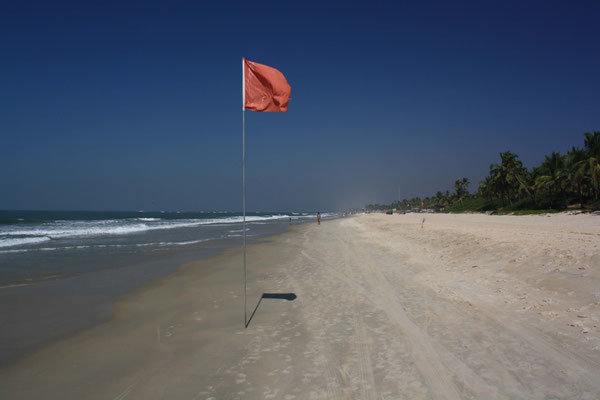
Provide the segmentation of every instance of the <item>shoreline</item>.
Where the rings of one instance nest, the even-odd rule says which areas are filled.
[[[415,215],[393,216],[376,214],[301,225],[248,247],[249,314],[256,311],[247,329],[243,327],[243,299],[241,295],[241,248],[231,248],[212,258],[183,264],[176,272],[119,297],[113,320],[53,344],[0,371],[0,386],[10,398],[181,398],[280,398],[289,399],[334,398],[572,398],[591,399],[600,396],[600,293],[600,229],[594,216],[556,216]]]
[[[240,247],[238,238],[222,238],[199,243],[189,248],[165,250],[160,252],[145,252],[121,256],[116,260],[108,254],[104,256],[104,267],[88,271],[64,274],[30,282],[20,282],[0,287],[0,325],[10,328],[0,332],[0,368],[8,366],[56,341],[64,340],[85,330],[110,321],[114,315],[115,306],[121,296],[176,272],[184,264],[200,260],[210,259],[219,255],[230,248]],[[288,230],[290,226],[278,227],[271,233],[248,237],[248,244],[257,243]]]
[[[106,358],[110,358],[119,365],[132,366],[134,370],[139,367],[138,362],[148,362],[143,353],[150,348],[154,358],[152,363],[159,365],[170,352],[164,353],[163,344],[174,336],[173,332],[180,324],[171,321],[189,313],[194,325],[202,324],[209,314],[211,322],[203,327],[204,340],[199,343],[203,354],[215,358],[222,358],[223,345],[218,344],[223,333],[229,336],[228,343],[242,345],[239,340],[247,331],[243,323],[241,277],[242,246],[234,246],[222,250],[218,255],[181,264],[175,271],[118,296],[112,319],[79,331],[63,339],[50,342],[26,356],[0,368],[0,387],[13,398],[28,398],[39,396],[46,398],[64,398],[62,379],[77,373],[77,367],[94,368]],[[260,266],[264,259],[273,257],[273,252],[263,252],[264,247],[272,247],[275,242],[290,241],[306,224],[289,227],[285,232],[259,239],[248,246],[248,278],[252,280],[248,285],[248,304],[251,311],[258,307],[269,273],[276,273],[275,268],[266,269]],[[130,377],[120,375],[119,368],[114,371],[110,368],[95,376],[101,380],[102,389],[92,397],[105,398],[100,392],[113,397],[113,382],[129,381]],[[83,380],[74,379],[76,383],[68,388],[73,397],[90,397],[90,392]],[[268,317],[269,304],[262,302],[261,312],[254,315],[253,324]],[[43,383],[33,388],[28,385],[31,374],[42,376]],[[211,365],[206,365],[205,375],[212,369]],[[226,315],[219,315],[222,309],[227,309]],[[197,309],[189,303],[201,304]],[[102,375],[108,375],[112,376],[106,380]],[[213,300],[215,296],[224,298]],[[211,344],[201,343],[210,340]],[[225,301],[229,307],[222,306]]]

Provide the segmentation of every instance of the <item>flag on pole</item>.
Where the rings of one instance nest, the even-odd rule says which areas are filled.
[[[275,68],[249,61],[242,57],[242,147],[242,198],[243,220],[243,277],[244,309],[244,325],[247,329],[249,322],[247,315],[246,267],[246,170],[245,121],[245,113],[246,109],[260,112],[287,112],[287,108],[291,92],[291,88],[283,74]]]
[[[244,59],[244,109],[261,112],[287,112],[287,108],[291,92],[291,88],[283,74],[276,69],[265,65],[249,61]]]

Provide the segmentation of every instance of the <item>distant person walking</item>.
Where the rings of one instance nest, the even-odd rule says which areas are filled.
[[[292,219],[293,218],[289,217],[289,222],[290,226],[292,223]]]
[[[317,220],[319,226],[321,221],[321,216],[320,212],[317,212]]]

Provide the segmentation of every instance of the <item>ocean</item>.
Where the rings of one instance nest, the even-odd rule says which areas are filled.
[[[195,249],[194,245],[209,241],[230,239],[231,245],[241,244],[242,230],[242,217],[240,213],[218,212],[140,212],[68,211],[0,211],[0,287],[11,285],[20,285],[47,279],[54,279],[88,272],[114,264],[108,261],[104,266],[97,262],[89,262],[98,257],[135,255],[181,249]],[[316,214],[303,212],[283,213],[247,213],[247,238],[262,237],[280,232],[288,226],[290,217],[293,224],[316,220]],[[331,218],[336,215],[324,213],[323,219]],[[87,260],[84,264],[78,260]]]
[[[183,263],[213,256],[226,249],[242,244],[242,217],[240,213],[220,212],[164,212],[0,211],[0,324],[4,329],[0,330],[0,366],[20,358],[44,344],[111,319],[117,297],[176,270]],[[266,237],[286,231],[292,225],[316,221],[316,214],[304,212],[278,212],[274,213],[248,213],[246,219],[247,238],[249,244]],[[337,218],[335,213],[322,213],[322,220]]]

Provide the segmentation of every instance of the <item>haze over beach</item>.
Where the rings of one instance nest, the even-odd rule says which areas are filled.
[[[166,4],[151,2],[84,4],[76,2],[9,4],[0,15],[2,43],[0,118],[0,398],[27,399],[596,399],[600,397],[600,60],[599,3],[593,2],[426,3],[379,2]]]

